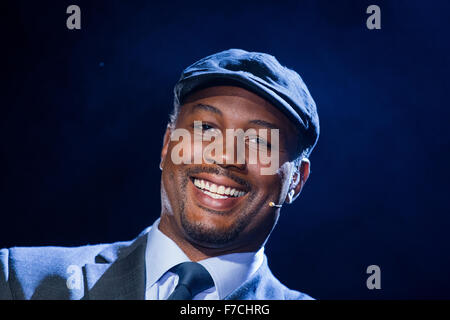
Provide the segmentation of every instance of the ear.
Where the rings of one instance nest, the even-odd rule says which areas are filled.
[[[310,172],[310,162],[308,158],[303,158],[298,166],[293,167],[294,172],[292,176],[292,179],[288,193],[285,200],[286,203],[291,204],[299,195],[309,176]]]
[[[163,144],[161,152],[161,158],[159,166],[160,170],[164,170],[162,168],[162,165],[164,161],[168,151],[168,147],[170,142],[171,128],[169,123],[166,128],[166,129],[163,140]]]

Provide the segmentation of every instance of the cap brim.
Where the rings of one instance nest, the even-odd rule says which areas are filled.
[[[299,124],[304,127],[308,125],[299,117],[299,113],[292,108],[280,95],[267,84],[248,76],[234,73],[227,73],[205,72],[187,77],[178,82],[175,88],[175,94],[180,104],[182,104],[185,97],[189,94],[196,90],[212,86],[219,85],[223,83],[230,84],[234,84],[250,91],[265,99],[271,103],[297,125]]]

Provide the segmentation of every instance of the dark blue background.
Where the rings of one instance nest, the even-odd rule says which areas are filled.
[[[298,1],[286,2],[246,1],[194,2],[190,1],[155,3],[148,1],[10,1],[2,6],[2,62],[1,129],[0,247],[40,245],[76,245],[132,239],[160,214],[160,173],[158,167],[163,132],[172,106],[172,89],[183,68],[202,57],[232,47],[270,53],[302,75],[317,103],[321,122],[321,137],[311,158],[312,174],[301,196],[294,205],[282,209],[281,219],[266,248],[273,272],[284,284],[320,299],[450,298],[449,183],[449,23],[450,1]],[[82,13],[82,30],[72,31],[66,29],[66,7],[71,4],[80,5]],[[378,3],[382,14],[382,29],[371,31],[366,28],[366,7]],[[366,267],[372,264],[381,266],[381,290],[367,290],[366,285]]]

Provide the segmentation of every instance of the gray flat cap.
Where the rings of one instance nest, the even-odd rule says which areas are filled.
[[[315,103],[301,77],[296,72],[281,65],[274,56],[257,52],[249,52],[239,49],[230,49],[206,57],[196,62],[184,70],[174,89],[174,102],[175,106],[183,105],[183,100],[187,95],[195,90],[224,83],[237,85],[257,94],[270,102],[287,116],[299,128],[301,148],[306,151],[306,157],[309,155],[317,142],[319,134],[319,120]]]

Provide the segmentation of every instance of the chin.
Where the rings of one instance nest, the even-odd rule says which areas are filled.
[[[203,217],[203,219],[190,219],[185,215],[181,215],[181,221],[182,227],[188,239],[197,244],[207,247],[214,247],[214,248],[226,246],[232,243],[237,239],[243,228],[239,223],[233,225],[224,226],[223,223],[218,223],[217,219],[211,219]]]

